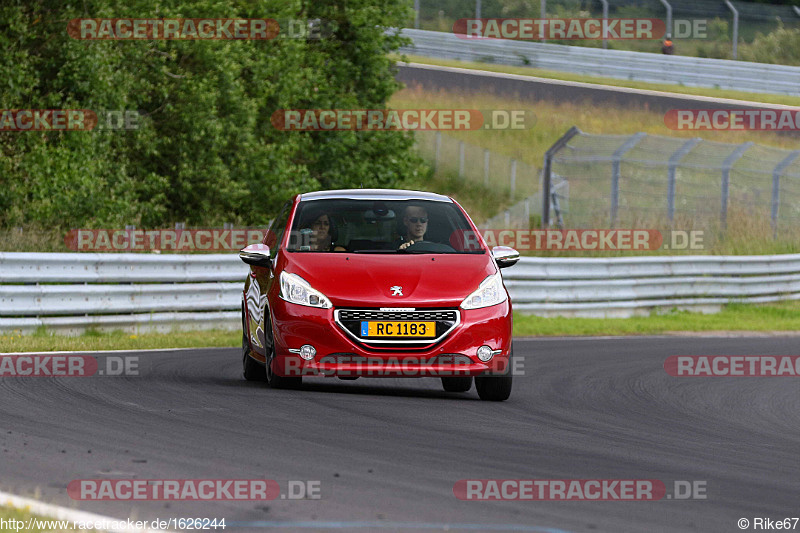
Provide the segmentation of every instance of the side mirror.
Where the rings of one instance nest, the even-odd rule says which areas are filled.
[[[269,246],[260,243],[256,244],[252,244],[243,249],[239,253],[239,257],[243,262],[253,266],[271,268],[272,263]]]
[[[519,252],[512,248],[504,246],[496,246],[492,248],[492,255],[496,263],[499,268],[505,268],[516,264],[520,257]]]

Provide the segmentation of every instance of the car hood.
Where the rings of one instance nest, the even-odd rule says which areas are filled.
[[[286,271],[299,275],[313,287],[327,296],[336,307],[404,307],[425,306],[457,307],[488,276],[497,271],[490,254],[364,254],[342,253],[296,253],[287,253]],[[393,289],[400,286],[400,292]]]

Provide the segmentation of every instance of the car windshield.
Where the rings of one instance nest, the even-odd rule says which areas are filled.
[[[287,250],[293,252],[342,252],[384,254],[480,254],[485,252],[465,216],[454,203],[428,200],[316,199],[303,201],[299,204],[289,236]]]

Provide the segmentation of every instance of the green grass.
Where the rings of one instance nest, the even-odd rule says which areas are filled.
[[[584,75],[519,66],[504,65],[432,58],[407,54],[403,56],[410,62],[434,65],[530,76],[566,81],[570,81],[667,92],[682,94],[743,100],[763,103],[780,104],[794,106],[800,106],[800,97],[794,96],[760,93],[752,93],[712,88],[691,87],[675,84],[654,83]],[[395,54],[394,59],[400,60],[400,56]]]
[[[0,519],[7,521],[11,519],[25,522],[25,526],[21,529],[19,529],[20,533],[35,533],[58,532],[66,531],[73,532],[93,532],[96,530],[76,529],[70,527],[66,529],[61,528],[45,527],[46,528],[37,527],[27,528],[27,521],[32,518],[40,520],[40,525],[58,525],[55,523],[63,521],[43,517],[28,512],[24,510],[20,510],[5,506],[0,506]],[[3,531],[15,532],[15,529],[7,527]]]
[[[154,333],[134,334],[118,331],[103,333],[91,330],[79,336],[70,336],[58,335],[41,328],[34,335],[23,335],[19,332],[0,334],[0,352],[76,351],[121,350],[215,347],[239,346],[241,342],[241,331],[212,330],[200,331],[177,331],[169,333]]]
[[[593,318],[546,318],[514,313],[514,336],[566,336],[617,335],[649,335],[682,332],[781,332],[794,333],[800,331],[800,302],[789,301],[772,304],[751,305],[747,304],[728,304],[717,314],[704,314],[685,311],[674,311],[647,316],[617,319]]]

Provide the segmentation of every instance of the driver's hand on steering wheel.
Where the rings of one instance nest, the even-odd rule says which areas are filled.
[[[410,246],[414,244],[415,242],[414,240],[410,240],[410,241],[403,243],[399,246],[398,250],[403,250]]]

